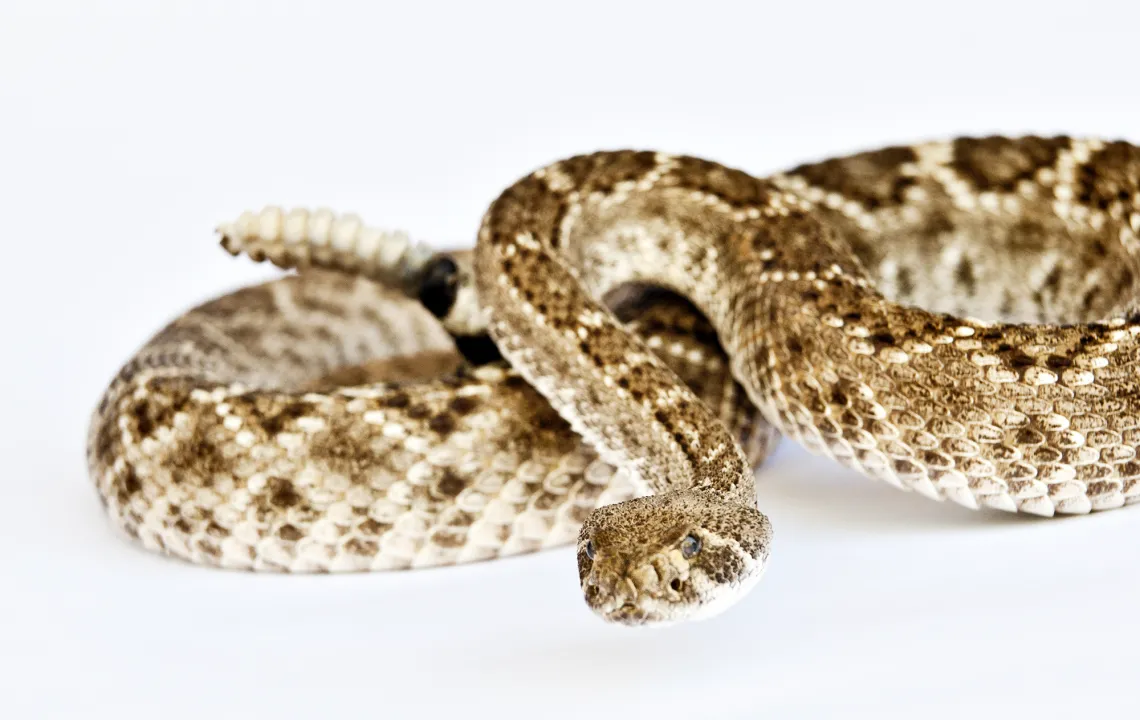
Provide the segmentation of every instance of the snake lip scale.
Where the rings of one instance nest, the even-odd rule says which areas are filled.
[[[772,551],[772,525],[759,508],[753,472],[781,434],[860,473],[935,500],[1049,517],[1119,508],[1140,500],[1140,340],[1140,150],[1128,143],[1085,138],[992,136],[903,145],[813,162],[762,179],[700,158],[634,151],[601,152],[557,161],[515,182],[487,209],[473,250],[442,253],[349,215],[269,208],[218,228],[224,249],[300,272],[218,298],[181,314],[137,352],[109,385],[89,426],[88,463],[100,497],[114,523],[149,549],[209,566],[280,572],[332,572],[416,568],[479,561],[575,542],[580,583],[587,605],[605,621],[656,626],[715,615],[737,602],[762,577]]]

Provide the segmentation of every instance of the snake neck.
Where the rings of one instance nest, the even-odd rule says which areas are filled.
[[[716,286],[716,254],[644,220],[653,216],[643,204],[653,201],[674,209],[660,215],[660,223],[681,223],[670,191],[654,194],[654,185],[678,178],[669,161],[650,153],[627,153],[609,157],[608,167],[584,167],[576,178],[574,164],[546,168],[510,187],[486,213],[476,248],[474,275],[479,295],[490,316],[489,331],[504,354],[574,427],[611,462],[634,469],[657,494],[691,487],[755,507],[755,489],[750,465],[729,431],[642,342],[628,335],[598,299],[629,282],[644,282],[676,290],[696,302],[724,337],[731,297]]]

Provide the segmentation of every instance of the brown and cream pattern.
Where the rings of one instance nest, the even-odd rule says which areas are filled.
[[[607,619],[636,624],[706,616],[731,604],[761,576],[770,550],[771,526],[757,508],[752,470],[771,444],[772,426],[811,450],[905,490],[957,504],[1050,516],[1117,508],[1140,499],[1140,341],[1138,238],[1140,234],[1140,150],[1127,143],[1074,138],[988,137],[894,147],[806,165],[764,179],[696,158],[624,150],[571,158],[538,170],[507,189],[486,213],[474,253],[432,254],[406,240],[327,213],[264,211],[222,229],[226,249],[303,270],[302,274],[232,294],[184,314],[145,346],[112,383],[92,423],[88,457],[110,516],[149,547],[206,564],[258,569],[327,571],[413,567],[489,558],[577,540],[580,577],[588,604]],[[488,332],[506,361],[478,357]]]

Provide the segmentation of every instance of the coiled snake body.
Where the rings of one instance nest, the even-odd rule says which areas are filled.
[[[221,229],[226,248],[303,272],[231,294],[186,313],[148,343],[115,378],[94,416],[88,441],[91,472],[113,520],[148,547],[203,564],[285,571],[365,570],[449,564],[532,550],[577,539],[580,577],[588,605],[606,619],[633,624],[707,616],[731,604],[763,574],[772,531],[757,507],[752,470],[773,443],[773,427],[810,449],[897,487],[965,505],[1052,516],[1120,507],[1140,497],[1138,242],[1140,235],[1140,151],[1127,143],[1077,139],[991,137],[888,148],[804,166],[763,180],[701,159],[646,152],[606,152],[555,162],[504,191],[485,215],[474,252],[432,254],[346,218],[270,210]]]

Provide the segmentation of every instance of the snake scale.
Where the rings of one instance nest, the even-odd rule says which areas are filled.
[[[220,228],[225,249],[301,272],[216,299],[179,317],[141,349],[112,382],[91,421],[87,458],[100,495],[113,521],[148,548],[202,564],[259,570],[327,572],[425,567],[493,558],[576,541],[580,580],[588,606],[607,620],[629,624],[661,623],[713,615],[739,599],[763,574],[771,550],[772,526],[758,509],[753,473],[780,433],[863,474],[940,501],[1048,516],[1118,508],[1140,499],[1140,313],[1140,150],[1127,143],[1063,137],[978,137],[885,148],[809,164],[762,179],[698,158],[632,151],[602,152],[558,161],[514,183],[487,210],[473,251],[435,253],[347,216],[269,209]]]

